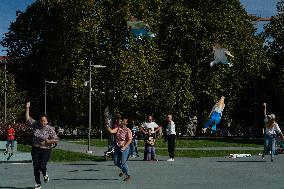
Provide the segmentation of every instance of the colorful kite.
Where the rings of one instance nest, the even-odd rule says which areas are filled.
[[[133,17],[132,16],[128,22],[127,20],[127,25],[128,27],[131,31],[134,36],[140,39],[144,36],[149,37],[155,37],[155,34],[149,30],[149,25],[140,20],[136,19],[138,18]]]

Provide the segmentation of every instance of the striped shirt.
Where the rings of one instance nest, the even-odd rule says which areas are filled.
[[[125,146],[126,143],[130,140],[132,140],[132,133],[130,129],[128,128],[124,128],[118,127],[118,129],[116,135],[116,142],[117,146],[121,147]]]

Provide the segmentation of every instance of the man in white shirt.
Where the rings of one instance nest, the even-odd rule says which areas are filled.
[[[166,160],[169,161],[174,161],[175,145],[175,139],[176,133],[175,128],[175,124],[172,119],[172,115],[170,114],[168,114],[166,119],[168,124],[167,123],[166,131],[166,135],[167,133],[166,139],[168,143],[168,150],[170,158],[170,159]]]
[[[145,135],[146,135],[148,129],[151,128],[152,134],[154,136],[156,136],[156,132],[157,132],[162,128],[160,127],[153,121],[153,117],[152,115],[148,115],[147,117],[147,121],[141,125],[140,129],[144,136]],[[147,160],[147,151],[146,146],[145,144],[144,155],[144,159],[142,160]]]

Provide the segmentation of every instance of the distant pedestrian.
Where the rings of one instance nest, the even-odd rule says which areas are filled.
[[[166,139],[168,143],[168,148],[169,156],[170,158],[166,161],[176,161],[174,160],[175,154],[175,143],[176,137],[175,124],[172,117],[172,114],[168,114],[166,119],[167,123],[166,132]]]
[[[263,103],[264,108],[264,112],[265,120],[264,118],[265,125],[265,129],[264,146],[264,150],[262,156],[263,160],[266,154],[268,154],[268,151],[271,150],[271,162],[273,162],[275,154],[276,137],[276,133],[277,133],[281,136],[282,140],[284,139],[283,134],[277,123],[275,119],[275,115],[273,114],[267,115],[266,112],[266,103]]]
[[[14,144],[15,136],[15,132],[14,128],[12,128],[11,124],[6,124],[8,125],[7,132],[7,136],[6,151],[4,153],[5,156],[8,152],[10,157],[11,156],[12,156],[14,152]],[[9,150],[9,146],[10,148],[12,150]]]
[[[138,138],[137,138],[139,131],[139,127],[138,127],[136,123],[135,125],[135,121],[132,121],[130,125],[129,123],[129,129],[131,130],[132,134],[132,141],[130,145],[130,156],[128,157],[134,158],[139,157],[138,146]]]
[[[121,178],[124,174],[125,175],[125,179],[124,177],[123,181],[127,181],[131,178],[130,177],[128,170],[128,166],[127,161],[129,154],[129,145],[131,144],[132,140],[132,133],[130,129],[128,127],[127,129],[128,119],[126,118],[122,118],[122,120],[121,124],[116,127],[112,129],[109,125],[107,121],[106,123],[106,127],[107,131],[113,134],[115,134],[115,143],[114,160],[114,164],[121,169],[121,173],[120,171],[119,175]],[[105,116],[106,117],[107,117],[106,113]]]
[[[144,137],[147,133],[147,129],[150,128],[152,129],[152,134],[155,135],[155,139],[156,137],[156,132],[157,132],[162,128],[160,127],[153,121],[153,117],[152,115],[148,115],[147,117],[147,121],[140,126],[140,130]],[[145,145],[144,150],[144,156],[143,160],[147,160],[147,148]],[[153,157],[152,159],[154,159]]]
[[[147,149],[147,161],[151,161],[151,160],[155,161],[159,161],[156,158],[155,148],[154,144],[155,146],[155,136],[152,132],[152,129],[150,128],[148,128],[147,133],[144,140],[145,141],[145,145]]]
[[[110,122],[111,126],[110,125],[111,129],[113,129],[119,127],[119,126],[121,123],[122,122],[121,115],[120,113],[116,113],[115,116],[115,117],[114,121],[112,121]],[[115,143],[115,134],[111,134],[111,132],[109,137],[108,144],[108,150],[106,151],[112,151],[113,147],[114,149]]]
[[[34,174],[36,185],[35,183],[34,189],[41,189],[41,185],[40,172],[42,173],[45,184],[49,181],[49,177],[47,173],[47,169],[46,166],[51,154],[52,145],[56,144],[59,140],[57,136],[54,128],[48,125],[48,119],[46,115],[41,116],[40,118],[40,122],[37,121],[31,118],[30,115],[29,108],[30,110],[30,103],[29,101],[26,105],[26,110],[25,114],[26,120],[29,125],[33,130],[33,141],[32,150],[31,152],[34,170]]]

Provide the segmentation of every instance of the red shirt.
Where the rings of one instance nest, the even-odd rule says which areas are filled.
[[[8,140],[14,140],[15,138],[15,130],[13,128],[9,128],[8,131]]]

